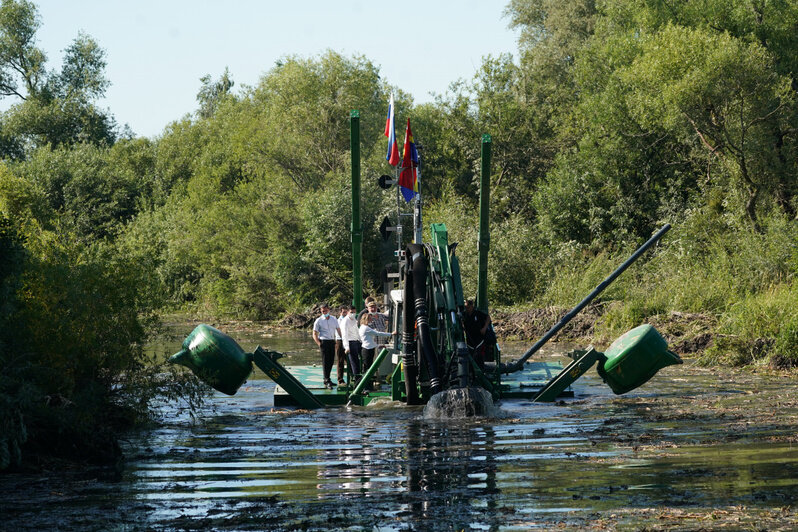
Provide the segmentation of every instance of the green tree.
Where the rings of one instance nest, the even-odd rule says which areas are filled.
[[[620,76],[631,87],[628,104],[643,125],[659,125],[686,143],[699,142],[706,152],[725,166],[734,188],[744,194],[744,212],[754,228],[761,231],[758,215],[758,205],[766,191],[777,190],[785,164],[770,153],[774,146],[773,130],[788,130],[794,104],[789,78],[778,75],[768,52],[756,43],[747,43],[726,34],[711,34],[699,29],[692,30],[673,26],[666,26],[643,44],[640,55],[629,68],[621,71]]]
[[[28,398],[18,392],[19,384],[16,373],[17,368],[12,354],[17,346],[18,339],[14,317],[20,308],[17,294],[22,284],[26,254],[24,239],[19,233],[18,228],[5,212],[0,212],[0,362],[4,369],[0,377],[0,454],[0,471],[12,466],[19,466],[22,460],[22,449],[28,438],[27,429],[24,418],[28,404]]]
[[[147,183],[144,176],[138,173],[145,164],[138,168],[128,168],[122,151],[130,145],[130,140],[118,148],[112,149],[86,144],[75,145],[71,148],[61,147],[54,149],[46,147],[34,151],[26,161],[18,163],[12,167],[15,174],[21,177],[46,197],[50,209],[56,213],[58,223],[69,228],[86,241],[115,237],[124,225],[138,213],[140,198],[147,193]]]
[[[218,80],[213,81],[209,73],[201,78],[202,86],[197,95],[197,100],[201,106],[197,113],[200,118],[208,118],[214,115],[221,100],[230,95],[230,91],[234,84],[228,69],[226,67],[224,72]]]
[[[388,92],[386,86],[381,82],[378,69],[364,57],[346,58],[336,52],[328,51],[317,59],[285,58],[266,74],[252,94],[252,104],[257,116],[246,133],[253,140],[251,152],[261,166],[268,167],[276,166],[293,181],[299,192],[323,187],[325,176],[347,171],[349,151],[349,113],[353,108],[361,111],[362,150],[367,157],[378,138],[383,126]]]
[[[540,111],[528,105],[522,83],[522,71],[508,53],[497,57],[486,57],[478,71],[470,81],[460,80],[451,84],[447,93],[437,97],[435,105],[422,106],[410,112],[415,124],[414,135],[424,146],[422,157],[423,170],[422,191],[427,199],[435,201],[443,197],[446,191],[454,191],[476,203],[479,189],[481,149],[480,140],[483,134],[488,133],[492,135],[492,202],[497,216],[507,216],[514,213],[523,214],[528,220],[533,217],[530,200],[536,182],[544,176],[553,159],[551,132]]]
[[[95,99],[103,96],[110,83],[104,76],[104,71],[106,66],[105,51],[89,36],[80,32],[77,37],[70,46],[66,48],[61,72],[50,79],[53,93],[58,97],[68,101],[73,100],[85,104]]]
[[[510,19],[510,26],[520,30],[519,44],[520,58],[517,89],[521,94],[520,100],[536,112],[540,140],[548,140],[548,153],[553,154],[569,147],[573,141],[569,127],[570,111],[580,95],[573,69],[582,49],[593,36],[598,12],[594,0],[510,0],[505,12]]]
[[[765,193],[755,193],[754,203],[773,196],[781,211],[791,218],[796,217],[795,196],[798,191],[798,181],[794,177],[798,171],[796,164],[796,131],[798,127],[798,107],[787,102],[794,99],[798,86],[795,74],[798,70],[798,35],[794,30],[798,17],[798,5],[789,1],[762,2],[755,0],[703,0],[696,2],[680,1],[666,3],[649,1],[637,3],[607,2],[607,14],[618,30],[654,33],[671,24],[703,31],[707,35],[734,39],[735,47],[748,46],[750,54],[758,48],[768,66],[767,79],[776,76],[789,81],[791,95],[779,111],[767,120],[761,121],[756,135],[764,143],[766,130],[770,135],[769,145],[762,148],[772,156],[767,177],[757,171],[753,181],[744,185],[750,201],[752,190],[759,187],[758,182],[766,182]],[[726,156],[740,160],[742,153],[738,148],[736,157],[726,148]],[[772,82],[765,79],[762,87]]]
[[[77,237],[50,206],[38,184],[12,174],[5,165],[0,165],[0,366],[0,470],[19,464],[25,454],[61,455],[90,461],[112,462],[121,458],[116,436],[121,429],[151,416],[150,404],[155,397],[196,397],[196,382],[178,376],[161,361],[148,360],[142,348],[153,315],[152,278],[148,263],[140,261],[140,257],[107,241],[93,242]]]
[[[419,151],[421,166],[420,192],[425,200],[434,202],[441,199],[449,192],[454,192],[475,202],[478,194],[474,184],[478,176],[479,147],[476,138],[478,127],[466,83],[461,81],[452,84],[447,95],[437,97],[435,104],[425,104],[412,109],[410,118],[413,126],[414,140],[423,147]]]
[[[92,38],[82,33],[66,48],[61,72],[49,72],[46,68],[46,56],[35,44],[35,35],[41,25],[35,5],[27,0],[4,0],[0,6],[0,95],[14,97],[21,100],[4,113],[1,121],[2,137],[11,140],[0,145],[6,149],[1,153],[4,157],[19,158],[22,150],[48,145],[55,147],[83,142],[111,145],[116,139],[116,123],[111,115],[93,105],[103,95],[110,82],[104,77],[105,53]]]
[[[754,228],[760,230],[759,216],[775,203],[787,216],[794,217],[796,107],[791,69],[795,55],[789,45],[795,37],[786,29],[795,18],[795,8],[740,0],[731,3],[709,0],[698,2],[605,2],[596,7],[571,1],[555,7],[548,2],[513,1],[508,9],[522,29],[522,70],[533,58],[539,66],[532,96],[546,94],[547,80],[570,93],[556,100],[559,108],[551,113],[556,117],[557,161],[535,193],[535,207],[541,227],[553,241],[595,242],[597,246],[648,234],[659,219],[671,219],[689,207],[708,207],[718,214],[731,213],[746,217]],[[548,62],[542,56],[554,46]]]
[[[383,132],[388,89],[373,64],[362,58],[347,58],[330,51],[315,59],[286,58],[268,72],[257,86],[238,97],[215,97],[224,84],[206,83],[208,101],[201,98],[198,115],[171,124],[153,146],[153,201],[125,233],[124,244],[154,268],[175,305],[189,307],[203,313],[265,318],[287,309],[299,309],[323,296],[324,290],[331,290],[343,300],[351,299],[346,287],[351,271],[349,232],[349,114],[352,109],[360,109],[364,187],[364,220],[371,230],[377,226],[387,200],[371,178],[385,172]],[[377,278],[381,262],[367,253],[367,275]],[[399,92],[397,102],[403,111],[411,106],[407,98]],[[213,113],[203,113],[203,103],[214,101]],[[327,227],[339,237],[327,238]]]
[[[15,96],[23,100],[38,96],[46,84],[45,54],[35,46],[35,34],[41,24],[34,4],[26,0],[3,0],[0,6],[0,93],[4,96]]]

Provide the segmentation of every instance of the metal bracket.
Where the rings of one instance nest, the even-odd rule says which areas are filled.
[[[267,351],[258,345],[253,354],[253,361],[267,376],[273,380],[289,393],[299,404],[302,408],[311,409],[321,408],[325,406],[304,386],[280,364],[276,360],[284,355],[274,351]]]
[[[544,386],[533,399],[533,402],[552,402],[571,384],[579,378],[596,363],[599,359],[604,357],[603,353],[598,352],[591,346],[584,352],[574,360]]]

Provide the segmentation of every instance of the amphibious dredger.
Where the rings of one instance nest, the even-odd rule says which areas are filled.
[[[542,402],[573,395],[570,385],[593,366],[616,394],[623,394],[647,382],[660,368],[682,362],[651,325],[640,325],[620,337],[603,353],[591,348],[571,352],[572,361],[564,369],[559,363],[527,360],[671,228],[666,224],[517,360],[504,362],[498,345],[491,345],[484,364],[477,364],[464,333],[463,322],[465,310],[458,257],[443,222],[430,225],[431,242],[422,243],[422,203],[419,195],[413,201],[413,243],[402,243],[402,226],[402,204],[397,185],[398,170],[394,177],[380,176],[380,187],[397,190],[396,225],[384,219],[381,229],[384,239],[395,238],[397,267],[383,275],[385,297],[394,330],[401,332],[392,345],[382,349],[358,381],[350,373],[346,385],[329,391],[324,385],[321,365],[284,367],[278,360],[284,355],[258,346],[253,353],[247,353],[230,337],[209,325],[198,325],[170,361],[187,366],[210,386],[232,396],[251,374],[253,363],[275,382],[274,406],[296,406],[309,409],[345,405],[365,405],[381,397],[414,405],[434,402],[446,416],[457,417],[482,414],[493,400],[524,398]],[[353,110],[350,117],[352,169],[352,238],[354,306],[362,310],[362,226],[360,220],[359,112]],[[487,313],[487,261],[490,238],[488,220],[491,136],[482,136],[478,286],[476,308]]]

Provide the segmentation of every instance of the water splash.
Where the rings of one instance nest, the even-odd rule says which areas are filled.
[[[433,396],[428,402],[424,409],[423,415],[424,419],[462,419],[474,417],[500,417],[500,409],[494,405],[492,397],[485,389],[477,387],[470,387],[466,388],[456,388],[445,390]]]
[[[371,400],[366,406],[366,408],[373,409],[383,409],[402,408],[406,408],[407,404],[400,401],[395,401],[388,397],[378,397]]]

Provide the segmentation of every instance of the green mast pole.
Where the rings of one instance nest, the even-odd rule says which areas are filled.
[[[478,246],[479,263],[478,268],[478,285],[476,307],[483,312],[488,313],[488,269],[488,255],[490,240],[489,217],[490,189],[491,136],[487,134],[482,135],[481,158],[480,201],[480,212]]]
[[[363,231],[360,213],[360,142],[359,111],[353,109],[350,113],[350,143],[352,182],[352,211],[351,232],[353,267],[353,299],[352,304],[357,308],[358,312],[363,309],[362,286],[362,247]]]

